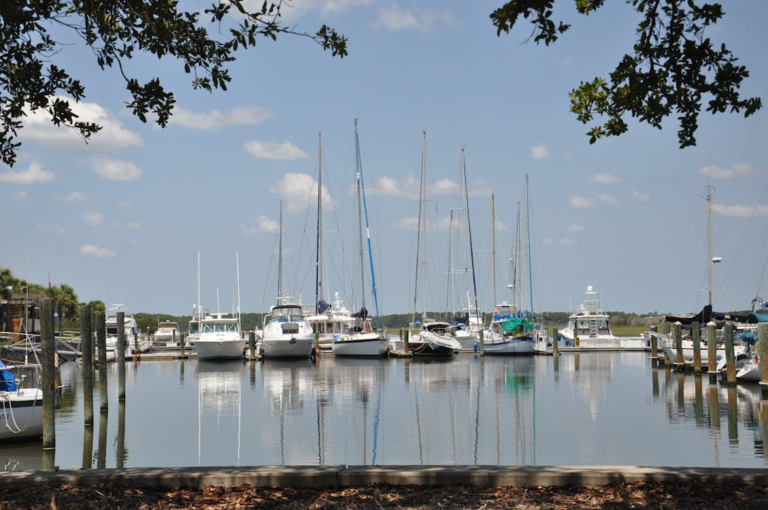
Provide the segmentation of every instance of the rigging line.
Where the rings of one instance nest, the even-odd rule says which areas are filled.
[[[723,217],[718,228],[717,236],[717,240],[714,248],[717,249],[720,236],[733,195],[741,175],[741,171],[745,162],[749,147],[759,119],[759,115],[755,115],[749,135],[743,152],[741,161],[737,169],[736,177],[731,190]],[[766,87],[761,97],[765,99],[768,94],[768,84]]]
[[[360,171],[360,181],[362,190],[363,205],[365,213],[366,231],[370,266],[372,287],[376,311],[378,329],[381,330],[381,319],[379,313],[378,298],[376,290],[376,283],[373,262],[373,258],[371,250],[371,241],[367,205],[364,182],[363,170],[361,166]],[[359,136],[357,134],[357,142],[359,148]]]

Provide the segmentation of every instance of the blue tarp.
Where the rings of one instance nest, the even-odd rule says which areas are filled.
[[[16,386],[15,378],[11,372],[7,370],[2,370],[0,373],[0,391],[15,392],[17,391],[17,384]],[[0,360],[0,368],[4,368],[5,366]]]

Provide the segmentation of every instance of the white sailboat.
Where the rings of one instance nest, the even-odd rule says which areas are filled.
[[[427,246],[426,233],[426,132],[423,132],[422,155],[420,194],[418,227],[417,234],[417,248],[413,310],[411,320],[410,349],[414,356],[452,356],[461,349],[461,345],[454,335],[455,327],[447,322],[438,322],[427,317],[426,293],[426,267],[419,267],[426,264],[426,250]],[[422,297],[421,320],[417,322],[416,315],[418,298],[419,276],[421,270]],[[415,326],[420,326],[419,330],[415,331]]]
[[[361,307],[360,311],[352,316],[355,320],[354,326],[334,338],[333,347],[333,353],[337,356],[361,356],[374,357],[386,355],[389,347],[389,342],[385,330],[381,329],[380,318],[378,310],[378,299],[376,291],[376,284],[371,247],[370,230],[368,222],[367,204],[365,198],[357,122],[355,118],[355,143],[357,194],[360,260]],[[377,328],[372,327],[365,301],[366,288],[364,254],[362,231],[363,227],[363,208],[365,211],[366,231],[371,274],[371,282],[375,305]]]
[[[198,355],[198,359],[237,359],[242,358],[245,346],[245,341],[241,334],[240,311],[239,261],[239,254],[236,254],[238,304],[234,317],[226,317],[227,313],[217,313],[205,316],[200,322],[200,333],[195,345]]]
[[[191,319],[189,323],[188,335],[186,339],[186,344],[193,345],[200,338],[200,323],[208,314],[208,310],[202,307],[201,302],[200,257],[200,253],[198,250],[197,257],[197,304],[193,305],[193,309]]]
[[[282,271],[282,259],[283,255],[282,244],[282,199],[280,205],[278,271],[277,305],[272,307],[269,314],[265,315],[261,346],[264,358],[310,358],[314,345],[314,335],[311,325],[303,313],[301,305],[288,303],[292,299],[283,294]]]
[[[39,380],[41,364],[11,365],[7,366],[0,361],[0,443],[15,441],[23,439],[40,439],[43,433],[43,421],[42,402],[43,390],[35,385]],[[21,375],[20,371],[33,371],[27,375]],[[31,382],[33,387],[23,387]],[[35,359],[38,354],[34,353]]]

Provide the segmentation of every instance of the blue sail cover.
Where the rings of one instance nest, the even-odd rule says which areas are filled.
[[[0,391],[13,392],[17,392],[17,386],[15,380],[15,378],[11,372],[7,370],[2,370],[0,373]],[[5,366],[0,360],[0,368],[5,368]]]

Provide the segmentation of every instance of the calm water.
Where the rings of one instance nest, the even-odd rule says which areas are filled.
[[[185,361],[146,362],[127,366],[127,404],[119,406],[116,396],[117,370],[113,363],[108,367],[110,396],[108,416],[98,417],[98,389],[96,393],[96,421],[92,437],[84,433],[81,378],[75,363],[62,365],[63,403],[57,415],[56,463],[60,468],[138,466],[450,464],[535,465],[661,465],[766,467],[764,438],[768,432],[768,408],[761,413],[758,385],[728,388],[649,366],[647,353],[590,353],[562,355],[556,371],[552,357],[513,358],[461,356],[446,362],[425,362],[400,359],[352,360],[323,357],[315,364],[309,361],[268,361],[264,363]],[[0,457],[6,470],[42,468],[42,448],[40,442],[0,447]]]

